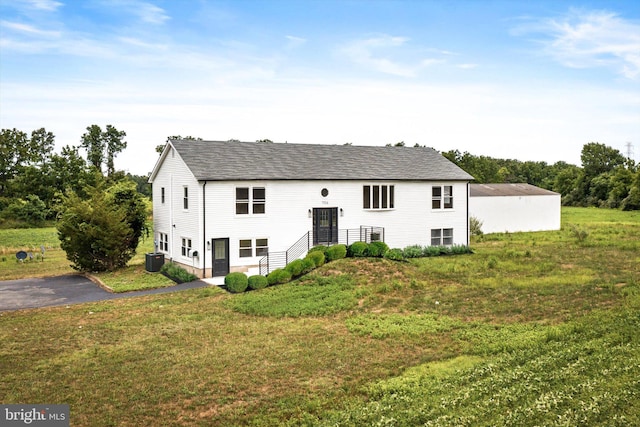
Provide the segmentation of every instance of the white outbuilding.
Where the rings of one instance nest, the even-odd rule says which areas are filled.
[[[521,232],[559,230],[561,226],[561,194],[525,183],[516,183],[514,184],[470,184],[469,217],[475,217],[483,223],[481,228],[484,233],[507,232]]]

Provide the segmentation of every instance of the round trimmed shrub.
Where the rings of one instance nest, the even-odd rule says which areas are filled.
[[[355,242],[349,246],[348,250],[347,252],[350,257],[364,257],[368,255],[368,246],[366,242],[362,242],[358,241],[360,242]]]
[[[302,274],[303,266],[302,261],[301,259],[297,259],[286,265],[284,269],[290,273],[292,277],[296,277],[301,275]]]
[[[318,245],[313,247],[310,249],[309,249],[308,253],[316,252],[320,252],[324,254],[326,254],[326,249],[327,251],[328,247],[323,245]]]
[[[288,283],[291,279],[291,273],[283,269],[276,269],[267,275],[268,284],[271,285],[281,284]]]
[[[248,278],[248,285],[250,289],[255,290],[266,288],[268,286],[268,282],[267,277],[260,275],[253,275]]]
[[[303,268],[301,274],[306,274],[310,272],[316,268],[315,262],[311,258],[307,257],[305,257],[302,261]]]
[[[376,242],[371,242],[368,246],[368,252],[369,256],[374,257],[383,257],[389,248],[387,244],[385,242],[379,241],[374,241]]]
[[[248,285],[248,280],[247,276],[243,273],[239,272],[233,272],[225,276],[224,282],[228,290],[233,293],[242,293],[247,289]]]
[[[316,251],[312,251],[314,252],[309,252],[306,257],[306,258],[311,259],[314,263],[315,267],[320,267],[325,264],[326,258],[324,252]]]
[[[384,258],[387,259],[397,261],[403,261],[404,259],[403,252],[401,249],[395,248],[394,249],[390,249],[385,252]]]
[[[329,247],[326,252],[327,262],[332,261],[340,259],[345,258],[347,252],[346,245],[342,244],[338,244]]]

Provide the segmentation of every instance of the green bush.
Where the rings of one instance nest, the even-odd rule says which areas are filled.
[[[233,293],[239,293],[243,292],[247,289],[248,285],[248,280],[247,276],[243,273],[239,272],[233,272],[225,276],[224,283],[229,291]]]
[[[366,242],[355,242],[349,246],[347,252],[349,257],[364,257],[368,255],[368,246]]]
[[[344,258],[346,257],[347,250],[346,245],[342,244],[338,244],[329,247],[326,252],[327,262],[332,261]]]
[[[471,249],[468,246],[464,245],[453,245],[451,248],[451,253],[458,255],[461,254],[467,254],[472,253]]]
[[[315,261],[307,256],[302,261],[303,268],[301,274],[306,274],[310,272],[316,268]]]
[[[268,281],[266,277],[261,275],[253,275],[248,278],[248,287],[253,290],[256,290],[266,288],[268,285]]]
[[[290,273],[292,277],[297,277],[301,275],[302,273],[303,268],[303,264],[301,259],[297,259],[286,265],[284,269]]]
[[[413,246],[408,246],[403,250],[403,254],[405,258],[415,258],[422,257],[423,255],[423,249],[421,246],[417,245],[411,245]]]
[[[440,254],[440,247],[438,246],[426,246],[423,251],[423,256],[428,257],[439,256]]]
[[[309,251],[309,253],[316,252],[320,252],[324,254],[326,254],[326,249],[327,251],[328,247],[323,245],[313,246]]]
[[[371,242],[368,246],[368,252],[369,256],[374,257],[383,257],[387,250],[389,249],[387,244],[385,242],[379,241],[374,241],[376,242]]]
[[[320,267],[325,264],[326,258],[324,252],[319,251],[315,250],[317,251],[311,251],[307,254],[306,258],[311,259],[314,263],[315,267]]]
[[[268,284],[271,286],[272,285],[288,283],[292,279],[291,273],[283,269],[276,269],[267,275]]]
[[[397,261],[403,261],[404,259],[403,252],[401,249],[395,248],[394,249],[390,249],[385,252],[384,258],[387,259]]]
[[[174,281],[178,283],[185,283],[193,281],[197,279],[197,276],[188,272],[183,268],[173,263],[166,263],[161,267],[160,272]]]
[[[440,255],[448,255],[452,254],[452,248],[449,246],[438,246],[438,247],[440,251]]]

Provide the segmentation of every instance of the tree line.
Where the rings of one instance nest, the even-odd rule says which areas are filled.
[[[591,142],[584,145],[581,152],[581,167],[561,161],[551,164],[541,161],[522,161],[510,159],[500,159],[484,156],[478,156],[456,150],[442,152],[443,156],[456,164],[474,177],[476,183],[527,183],[557,192],[562,195],[562,204],[568,206],[589,206],[635,210],[640,210],[640,165],[625,156],[618,150],[597,142]]]
[[[31,225],[38,226],[49,220],[55,219],[62,196],[69,191],[86,196],[87,188],[99,186],[102,181],[111,184],[125,180],[134,182],[137,191],[148,197],[152,194],[146,176],[129,175],[115,169],[114,158],[126,148],[125,133],[108,124],[104,130],[96,124],[87,127],[78,145],[65,145],[59,153],[54,152],[55,136],[44,128],[35,130],[30,133],[15,129],[1,129],[0,134],[0,226],[6,227]]]

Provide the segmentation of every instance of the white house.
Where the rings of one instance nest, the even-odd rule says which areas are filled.
[[[483,233],[506,232],[522,232],[552,230],[559,230],[561,226],[561,194],[528,184],[470,184],[469,215],[483,221],[482,229]]]
[[[379,147],[181,140],[169,140],[152,172],[154,232],[158,251],[165,254],[165,258],[189,268],[200,277],[224,276],[231,271],[248,271],[259,266],[263,274],[302,255],[314,244],[351,243],[355,241],[383,240],[391,247],[403,247],[414,244],[427,245],[468,244],[468,184],[472,177],[433,149],[402,147]]]

